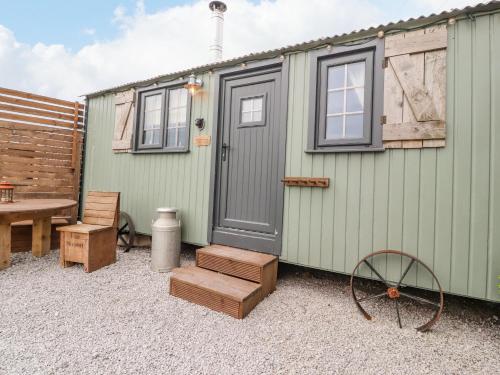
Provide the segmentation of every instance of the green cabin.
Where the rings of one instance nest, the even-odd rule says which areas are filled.
[[[500,60],[500,2],[490,3],[422,17],[202,66],[108,89],[87,95],[86,137],[83,176],[83,197],[90,190],[121,191],[121,209],[131,216],[139,233],[150,234],[157,207],[178,207],[183,242],[200,246],[217,243],[278,255],[280,261],[349,275],[360,258],[378,249],[396,249],[415,255],[434,270],[445,292],[500,302],[497,285],[500,272]],[[409,284],[426,289],[436,287],[416,271]],[[387,277],[401,272],[402,263],[388,263],[384,269]]]

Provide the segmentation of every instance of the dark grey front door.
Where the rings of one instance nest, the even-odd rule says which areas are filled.
[[[284,172],[284,152],[285,122],[283,116],[281,69],[274,69],[261,72],[223,78],[221,84],[220,132],[218,142],[216,201],[212,242],[222,244],[276,254],[280,254],[283,206],[283,186],[281,182]]]

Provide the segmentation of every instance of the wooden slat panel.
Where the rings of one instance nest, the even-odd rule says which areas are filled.
[[[50,192],[55,190],[55,186],[37,185],[33,185],[35,186],[16,186],[15,192],[21,193],[34,192]],[[61,186],[57,187],[57,193],[69,194],[73,192],[73,187],[71,186]]]
[[[17,131],[20,130],[33,131],[38,133],[36,134],[52,134],[56,137],[71,137],[72,141],[73,134],[73,130],[65,128],[57,127],[52,127],[40,125],[32,124],[27,124],[10,121],[6,121],[0,120],[0,126],[6,129],[9,129]],[[81,141],[82,133],[78,133],[79,140]]]
[[[19,98],[0,95],[0,102],[6,103],[13,104],[26,107],[52,111],[58,113],[73,114],[74,112],[73,106],[70,108],[41,103],[42,102],[36,102],[28,100],[20,99]],[[79,110],[79,116],[83,116],[84,112],[81,110]]]
[[[0,162],[1,174],[6,176],[13,175],[21,176],[26,177],[30,176],[37,177],[37,176],[59,178],[65,178],[69,175],[73,176],[73,171],[71,168],[59,167],[53,167],[33,165],[23,165],[22,168],[14,169],[16,165],[9,164],[5,164]]]
[[[104,211],[108,211],[116,209],[116,203],[97,203],[91,202],[87,200],[86,204],[85,205],[85,209],[91,210]]]
[[[401,125],[409,123],[417,125],[431,121],[438,121],[445,122],[446,62],[447,31],[446,25],[437,25],[414,31],[387,36],[386,41],[386,55],[387,68],[384,73],[384,113],[386,117],[386,125]],[[405,148],[444,147],[444,136],[437,135],[438,142],[422,142],[430,138],[418,139],[415,134],[410,138],[392,138],[396,133],[392,133],[390,140],[384,136],[384,148]],[[412,48],[416,45],[422,46],[422,50],[408,53],[402,50],[394,54],[389,51],[395,45]],[[436,38],[443,40],[442,48],[425,50],[430,46],[424,41]],[[426,135],[433,137],[431,132]]]
[[[63,186],[67,187],[72,186],[73,182],[72,179],[51,179],[45,178],[27,179],[15,177],[12,177],[7,180],[11,183],[15,185],[32,185],[51,186],[56,187]]]
[[[1,168],[0,176],[4,176],[7,180],[11,179],[8,177],[23,178],[38,178],[61,179],[71,181],[73,178],[73,173],[70,171],[64,171],[58,172],[59,168],[54,168],[49,172],[45,172],[39,171],[36,166],[33,167],[33,171],[29,171],[16,169],[11,169],[4,166],[7,164],[0,164]],[[26,166],[23,167],[26,168]]]
[[[68,193],[52,191],[47,191],[45,192],[15,192],[15,199],[19,198],[22,199],[47,199],[52,198],[57,199],[55,198],[66,199],[72,199],[73,195],[72,193]]]
[[[74,115],[66,114],[42,110],[32,109],[24,107],[17,106],[5,104],[0,103],[0,110],[20,113],[33,115],[51,118],[55,119],[66,120],[73,122],[74,120]],[[83,124],[83,117],[79,117],[79,121],[78,122]]]
[[[19,150],[14,148],[10,149],[5,147],[5,148],[0,145],[0,155],[2,155],[2,159],[0,162],[10,163],[17,162],[24,164],[49,165],[56,166],[67,166],[71,167],[71,162],[70,155],[66,154],[60,154],[36,151],[32,150]]]
[[[113,226],[118,215],[119,193],[115,192],[104,192],[92,191],[87,194],[86,203],[82,221],[87,224],[92,224],[109,226]],[[88,206],[92,206],[91,210]]]
[[[385,56],[388,57],[400,55],[424,52],[447,48],[447,29],[445,28],[438,31],[422,35],[408,36],[404,39],[388,37],[385,42]]]
[[[415,115],[417,121],[423,121],[440,120],[437,113],[436,107],[434,103],[434,99],[430,94],[428,89],[418,81],[418,77],[415,76],[416,67],[422,64],[414,64],[411,57],[408,55],[402,55],[400,56],[396,56],[390,59],[390,64],[402,88],[414,115]]]
[[[29,116],[14,114],[0,111],[0,119],[16,120],[20,121],[29,122],[37,124],[43,124],[56,126],[69,127],[73,128],[73,123],[71,123],[59,120],[44,119],[44,118]]]
[[[91,191],[87,193],[89,197],[112,197],[116,199],[118,198],[119,194],[118,192],[107,192],[95,191]]]
[[[34,145],[53,147],[57,148],[66,149],[70,151],[72,150],[72,143],[63,141],[55,140],[49,138],[45,139],[30,137],[15,133],[13,135],[12,132],[8,130],[4,132],[0,128],[0,137],[2,137],[2,140],[14,143],[26,143],[24,144],[30,143]]]
[[[132,145],[133,126],[135,114],[134,113],[134,96],[135,90],[132,89],[125,92],[119,93],[115,95],[115,116],[114,131],[112,145],[113,150],[120,152],[128,151]]]
[[[0,94],[2,94],[19,97],[37,101],[45,102],[63,106],[70,107],[74,107],[74,102],[58,99],[40,95],[25,92],[11,89],[5,88],[0,87]],[[77,108],[83,109],[85,105],[79,104]]]
[[[433,139],[446,138],[446,130],[443,122],[435,121],[430,122],[425,122],[398,124],[390,124],[384,125],[383,140],[412,140]]]
[[[88,195],[87,196],[86,202],[93,203],[97,203],[116,204],[116,197],[112,197],[112,196],[107,197],[103,196],[99,197]]]
[[[89,224],[107,226],[111,226],[113,225],[113,221],[112,219],[93,217],[88,217],[84,216],[82,222],[85,224]]]
[[[38,141],[30,143],[23,142],[25,143],[16,142],[12,140],[5,140],[1,139],[0,142],[0,149],[6,150],[9,149],[13,150],[30,151],[46,154],[55,155],[71,155],[73,149],[57,147],[53,147],[49,145],[38,144]]]
[[[40,141],[47,140],[54,141],[62,147],[66,147],[70,148],[72,145],[72,137],[67,135],[51,133],[50,132],[40,131],[26,130],[5,128],[0,125],[0,139],[6,138],[11,136],[15,136],[22,137],[33,140],[35,143]],[[77,134],[77,143],[81,143],[82,139],[81,134]],[[56,145],[56,143],[53,144]]]
[[[86,208],[85,207],[84,216],[87,218],[92,217],[97,218],[110,219],[114,219],[114,218],[116,214],[116,207],[115,210],[93,210]],[[113,223],[111,222],[110,226]]]
[[[174,278],[170,278],[170,294],[174,296],[209,308],[215,311],[224,313],[235,318],[239,318],[240,304],[242,303],[230,299],[226,297],[220,297],[217,293],[199,288],[190,284],[187,284]]]

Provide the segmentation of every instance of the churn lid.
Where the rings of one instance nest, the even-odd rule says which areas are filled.
[[[164,207],[162,208],[158,208],[157,211],[159,213],[175,213],[179,210],[176,208],[170,208]]]

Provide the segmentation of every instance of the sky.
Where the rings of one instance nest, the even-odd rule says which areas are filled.
[[[62,0],[0,0],[0,86],[72,100],[84,94],[106,88],[204,64],[210,62],[209,47],[212,31],[207,0],[88,0],[81,2]],[[408,18],[478,4],[473,0],[234,0],[224,0],[229,8],[225,14],[223,58],[229,58],[270,49]]]

